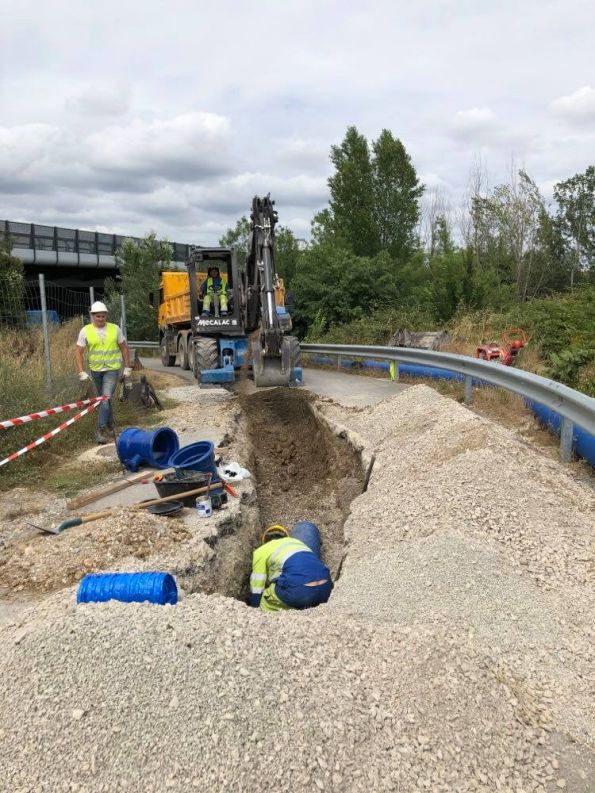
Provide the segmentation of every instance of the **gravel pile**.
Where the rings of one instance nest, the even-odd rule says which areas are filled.
[[[372,627],[320,611],[273,618],[218,596],[194,595],[175,608],[114,604],[80,607],[69,614],[20,632],[6,648],[5,673],[0,678],[0,708],[4,716],[0,756],[0,770],[8,790],[147,791],[206,789],[244,791],[360,790],[447,791],[539,790],[548,779],[562,784],[555,757],[542,749],[551,716],[535,689],[541,683],[538,671],[520,680],[518,670],[482,651],[460,631],[437,627]]]
[[[593,691],[593,491],[505,430],[420,385],[367,411],[343,413],[343,422],[377,453],[368,491],[354,501],[344,529],[348,547],[342,574],[328,605],[308,612],[266,615],[222,595],[189,595],[176,608],[114,603],[76,607],[60,601],[0,630],[0,778],[9,791],[147,791],[207,789],[219,791],[400,791],[543,793],[562,790],[585,793],[595,790]],[[326,414],[342,418],[335,405]]]

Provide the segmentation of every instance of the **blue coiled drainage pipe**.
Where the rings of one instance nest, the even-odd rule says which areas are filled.
[[[427,367],[410,364],[398,364],[399,375],[414,377],[460,381],[464,381],[464,375],[434,367]],[[595,437],[578,426],[574,424],[573,433],[573,450],[595,468]],[[524,400],[539,422],[555,434],[560,435],[561,416],[554,411],[540,403],[529,400]],[[377,361],[371,360],[355,361],[346,359],[341,361],[342,368],[355,368],[358,364],[363,368],[370,368],[387,371],[390,365],[388,361]],[[335,359],[325,356],[312,356],[313,362],[322,365],[331,365],[335,363]],[[473,378],[473,386],[487,387],[491,385],[480,379]]]
[[[162,605],[173,605],[177,603],[178,597],[176,582],[171,574],[163,572],[139,572],[137,573],[119,573],[91,574],[84,577],[79,586],[77,594],[77,603],[104,602],[111,600],[118,600],[124,602],[146,602]]]

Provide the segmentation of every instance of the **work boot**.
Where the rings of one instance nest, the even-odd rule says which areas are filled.
[[[201,316],[204,317],[208,317],[210,315],[210,311],[206,310],[203,310]]]
[[[110,440],[105,434],[106,428],[102,427],[97,429],[96,440],[97,444],[106,444],[110,442]]]
[[[221,318],[222,317],[226,317],[228,316],[228,312],[226,310],[222,310],[220,313]]]

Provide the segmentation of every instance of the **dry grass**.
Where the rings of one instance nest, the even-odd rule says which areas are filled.
[[[44,359],[42,330],[38,327],[19,330],[0,328],[0,419],[8,419],[94,395],[93,385],[80,382],[76,374],[75,345],[81,323],[75,321],[51,327],[50,341],[53,387],[48,393]],[[75,488],[86,476],[77,477],[68,467],[68,463],[76,453],[94,443],[96,413],[91,413],[38,448],[29,452],[22,457],[0,468],[0,491],[19,485],[34,485],[61,490],[66,480]],[[57,416],[32,422],[22,426],[0,431],[0,459],[21,448],[75,414],[74,410]],[[117,427],[133,425],[148,426],[160,422],[160,414],[153,411],[144,411],[129,404],[113,400]],[[159,390],[161,378],[149,373],[149,379],[155,388]],[[169,377],[163,376],[169,386],[172,382]]]

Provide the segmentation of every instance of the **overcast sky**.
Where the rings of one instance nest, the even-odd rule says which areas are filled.
[[[384,126],[401,138],[427,188],[444,187],[455,204],[464,192],[472,159],[481,155],[495,180],[505,177],[511,158],[527,169],[548,196],[553,184],[595,162],[595,2],[591,0],[371,0],[262,0],[258,2],[186,0],[103,0],[98,4],[79,0],[0,0],[0,218],[142,235],[151,229],[173,241],[211,244],[249,208],[253,194],[271,192],[283,223],[307,238],[312,215],[328,202],[329,146],[340,141],[351,123],[372,140]]]

